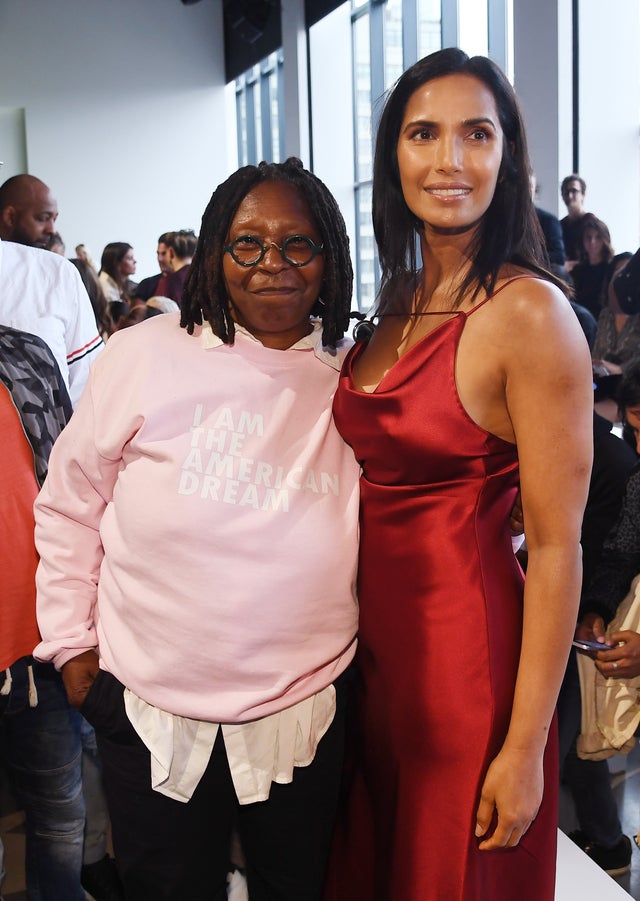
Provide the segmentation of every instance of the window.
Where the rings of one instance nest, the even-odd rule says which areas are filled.
[[[373,148],[375,137],[375,124],[380,113],[385,93],[397,80],[405,69],[422,56],[441,47],[441,0],[351,0],[355,134],[355,162],[354,185],[356,215],[355,219],[356,271],[355,295],[360,309],[367,310],[373,306],[380,280],[380,275],[371,219]]]
[[[469,55],[488,55],[488,13],[487,0],[459,0],[459,36],[458,45]]]
[[[440,49],[442,45],[441,28],[441,0],[419,0],[418,5],[418,51],[415,59],[420,59],[425,56]]]
[[[281,162],[281,155],[283,128],[281,107],[282,51],[276,51],[236,79],[236,107],[238,158],[238,165],[257,164],[262,160],[273,162]]]
[[[354,185],[356,214],[355,221],[355,295],[359,309],[368,309],[374,302],[378,278],[371,220],[372,139],[371,124],[372,110],[370,16],[367,3],[357,4],[357,0],[353,0],[353,7],[360,6],[360,11],[353,20],[352,37],[353,41],[355,142],[355,171]]]

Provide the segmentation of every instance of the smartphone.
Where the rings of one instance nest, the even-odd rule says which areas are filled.
[[[587,651],[594,651],[611,650],[611,647],[598,641],[593,641],[578,639],[574,639],[571,644],[580,650]]]

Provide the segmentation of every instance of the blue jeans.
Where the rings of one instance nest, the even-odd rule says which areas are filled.
[[[81,777],[81,754],[80,717],[68,704],[61,677],[52,664],[39,663],[30,658],[22,658],[11,667],[12,684],[8,695],[0,695],[0,729],[13,779],[16,796],[25,813],[26,825],[26,882],[29,901],[84,901],[85,896],[80,884],[85,816]],[[33,680],[37,694],[37,704],[30,707],[28,666],[32,666]],[[4,679],[0,672],[0,685]]]
[[[560,743],[560,772],[562,780],[569,788],[580,828],[590,840],[609,848],[613,847],[621,840],[622,832],[616,800],[611,785],[611,776],[606,760],[587,760],[577,757],[576,744],[581,726],[581,695],[576,656],[576,652],[572,650],[569,659],[558,702],[559,739]]]

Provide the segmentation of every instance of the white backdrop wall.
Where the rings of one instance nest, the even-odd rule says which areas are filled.
[[[597,0],[581,0],[579,18],[579,66],[580,76],[579,99],[579,141],[580,173],[587,182],[586,208],[608,223],[615,251],[635,251],[640,243],[640,103],[640,55],[637,50],[640,33],[640,5],[637,0],[617,0],[606,7]]]
[[[310,66],[313,158],[314,171],[332,191],[342,212],[351,241],[352,260],[355,268],[355,249],[354,159],[351,38],[350,6],[346,3],[312,27],[310,37]]]
[[[192,227],[198,232],[202,212],[215,186],[229,174],[225,117],[222,0],[205,0],[190,7],[173,0],[0,0],[0,112],[0,161],[6,148],[7,165],[0,171],[0,183],[22,169],[45,180],[57,196],[60,212],[58,226],[71,256],[77,243],[86,243],[97,261],[106,242],[126,241],[134,245],[140,278],[158,271],[155,254],[157,235],[166,230]],[[26,170],[21,166],[16,147],[22,136],[11,133],[11,123],[21,123],[19,111],[24,109]]]

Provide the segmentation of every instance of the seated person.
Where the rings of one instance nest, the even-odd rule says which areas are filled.
[[[558,277],[568,281],[570,277],[565,266],[566,256],[562,228],[560,221],[554,214],[536,205],[534,207],[544,238],[550,270]],[[530,179],[532,197],[535,204],[537,192],[537,180],[535,174],[531,172]]]
[[[582,230],[580,259],[570,272],[575,291],[575,301],[588,309],[597,319],[606,302],[607,289],[611,276],[611,263],[614,258],[614,253],[608,228],[606,224],[592,214],[586,214],[582,219]]]
[[[570,272],[580,260],[581,248],[582,223],[586,214],[584,207],[584,200],[586,192],[586,183],[582,177],[574,173],[563,179],[561,186],[561,196],[567,208],[567,215],[561,221],[566,261],[566,268]]]
[[[602,556],[592,576],[581,603],[581,627],[579,636],[590,640],[604,638],[604,624],[612,619],[619,604],[627,594],[632,580],[640,571],[640,465],[635,465],[627,480],[622,508],[616,524],[608,536],[603,546]],[[640,359],[636,359],[624,369],[618,392],[618,403],[626,437],[640,454]],[[616,660],[617,656],[606,656],[607,661]]]
[[[618,304],[622,313],[632,315],[640,312],[640,249],[633,256],[624,267],[620,268],[612,280],[613,287]]]
[[[640,570],[640,467],[629,445],[609,433],[609,427],[599,416],[594,421],[594,465],[582,534],[584,568],[583,589],[576,637],[593,640],[604,635],[604,623],[614,616],[617,605],[626,595],[632,580]],[[561,773],[573,800],[580,828],[569,835],[595,862],[612,876],[628,871],[631,857],[631,845],[628,837],[623,835],[606,760],[582,759],[577,756],[576,741],[580,731],[581,699],[575,651],[571,653],[558,704]],[[622,379],[619,392],[620,414],[629,426],[640,427],[640,362],[632,364]],[[614,674],[609,664],[603,671],[608,676],[617,674],[619,663]],[[637,636],[637,651],[640,660],[640,636]],[[640,446],[636,431],[633,446]]]
[[[628,253],[623,253],[614,257],[607,286],[607,305],[599,315],[593,352],[594,363],[599,375],[620,374],[622,365],[630,361],[640,353],[640,313],[630,314],[621,311],[614,286],[617,275],[623,271],[632,255]]]
[[[574,301],[570,300],[570,304],[578,319],[587,339],[590,351],[593,351],[597,329],[597,321],[591,312],[587,309]]]

